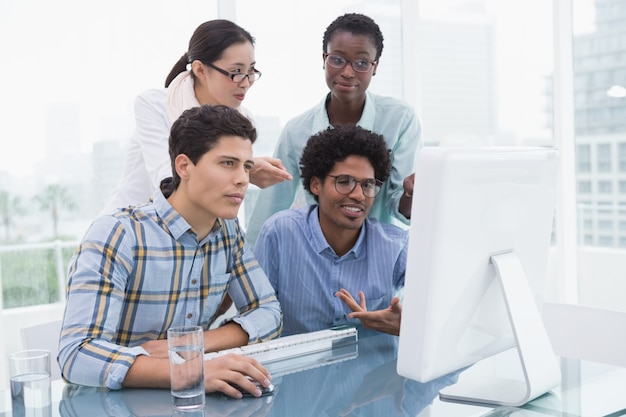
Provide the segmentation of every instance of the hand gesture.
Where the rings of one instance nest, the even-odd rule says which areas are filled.
[[[347,290],[343,288],[335,294],[353,311],[347,315],[350,318],[355,318],[359,319],[365,328],[376,330],[385,333],[395,335],[399,335],[402,308],[398,297],[394,297],[391,301],[390,306],[385,309],[376,311],[368,312],[363,291],[359,291],[359,296],[360,302],[358,303]]]
[[[287,180],[291,180],[292,178],[291,174],[287,172],[282,163],[279,159],[268,157],[256,157],[254,160],[254,167],[250,173],[250,182],[260,188],[266,188],[277,183]]]

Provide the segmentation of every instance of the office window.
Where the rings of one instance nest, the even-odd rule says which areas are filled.
[[[581,194],[587,194],[591,193],[591,181],[585,180],[582,180],[578,181],[578,193]]]
[[[597,147],[597,168],[598,172],[611,172],[611,144],[599,144]]]
[[[339,0],[320,6],[313,2],[232,0],[219,2],[234,8],[234,19],[256,36],[256,62],[265,75],[249,92],[245,104],[260,122],[256,154],[271,154],[280,131],[286,121],[320,101],[327,90],[321,66],[321,34],[333,18],[348,11],[362,11],[377,19],[385,35],[385,48],[378,72],[369,89],[373,92],[401,98],[413,104],[422,123],[424,141],[429,144],[476,146],[493,145],[553,145],[552,81],[560,75],[554,69],[552,43],[554,1],[480,0],[476,2],[428,0]],[[33,1],[5,0],[0,6],[0,37],[21,40],[0,44],[3,61],[0,71],[3,80],[37,79],[39,67],[24,66],[24,50],[45,64],[47,82],[41,83],[37,101],[25,95],[21,83],[6,83],[2,96],[3,131],[27,158],[15,158],[11,152],[0,152],[0,191],[6,191],[12,203],[11,222],[1,236],[3,244],[51,242],[53,238],[52,215],[32,206],[32,198],[53,182],[61,183],[75,200],[74,209],[65,206],[57,219],[62,241],[71,243],[80,238],[117,180],[126,145],[133,129],[132,100],[143,90],[161,86],[174,61],[186,50],[191,31],[201,22],[218,16],[218,1],[187,0],[174,9],[170,3],[141,0],[131,3],[114,0],[91,7],[77,0]],[[611,181],[623,196],[626,179],[616,177],[615,172],[626,172],[626,98],[606,97],[610,85],[624,85],[626,64],[625,16],[607,12],[606,3],[617,4],[622,0],[574,0],[574,30],[572,34],[574,73],[576,168],[578,223],[586,229],[578,235],[581,246],[599,243],[597,223],[588,223],[599,214],[597,181]],[[416,4],[420,14],[410,21],[416,39],[406,39],[402,21],[407,3]],[[278,14],[278,10],[290,18],[269,21],[258,17]],[[609,50],[600,40],[619,35]],[[609,201],[605,216],[618,215]],[[30,202],[24,213],[17,201]],[[78,16],[65,13],[73,9]]]
[[[614,240],[613,236],[604,235],[600,235],[598,238],[598,246],[601,246],[610,247],[614,245]]]
[[[611,202],[605,201],[601,201],[597,203],[597,213],[600,214],[611,214],[613,211],[613,205]]]
[[[613,225],[613,221],[611,220],[599,220],[598,223],[598,228],[601,230],[612,230],[614,226]]]
[[[576,154],[577,162],[577,172],[582,173],[591,172],[591,149],[590,145],[577,145],[577,156]]]
[[[5,81],[0,102],[3,136],[0,157],[0,198],[11,202],[1,216],[6,219],[0,238],[0,271],[4,309],[35,304],[47,304],[64,300],[64,281],[68,260],[90,223],[101,210],[120,178],[126,157],[126,147],[134,128],[133,102],[138,94],[147,89],[162,87],[171,68],[186,50],[191,33],[201,22],[218,17],[217,0],[188,0],[173,8],[173,3],[142,0],[131,2],[112,1],[88,5],[78,0],[7,0],[0,2],[0,58],[0,78]],[[33,80],[37,80],[36,98],[26,92],[32,90]],[[18,80],[30,80],[27,86]]]
[[[598,193],[603,194],[608,194],[612,193],[612,183],[613,182],[604,180],[598,182]]]
[[[593,209],[593,205],[592,205],[591,201],[585,200],[578,202],[578,210],[581,215],[586,218],[590,217],[592,213]]]
[[[621,172],[626,172],[626,143],[619,143],[618,146],[618,150],[619,170]]]

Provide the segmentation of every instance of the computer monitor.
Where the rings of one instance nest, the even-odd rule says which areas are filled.
[[[416,169],[398,355],[397,370],[400,375],[422,382],[428,382],[442,375],[467,367],[512,347],[517,348],[524,373],[523,381],[501,380],[471,381],[465,386],[461,375],[458,383],[440,392],[441,399],[493,405],[519,406],[556,387],[560,381],[559,367],[543,325],[539,312],[547,274],[547,266],[556,196],[558,153],[555,149],[535,147],[489,147],[485,148],[423,147],[416,156]]]

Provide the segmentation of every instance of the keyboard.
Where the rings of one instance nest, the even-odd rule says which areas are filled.
[[[357,344],[358,338],[357,328],[352,327],[340,327],[282,337],[268,341],[204,354],[204,360],[208,360],[231,353],[253,357],[266,367],[273,376],[278,376],[326,365],[355,358],[358,356]]]

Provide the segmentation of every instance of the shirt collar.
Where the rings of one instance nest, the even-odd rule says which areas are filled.
[[[164,223],[174,238],[178,240],[188,232],[193,233],[192,229],[188,222],[174,209],[164,196],[160,189],[157,189],[154,194],[153,199],[153,205],[157,215]],[[211,231],[203,241],[211,237],[221,229],[222,221],[219,217]]]
[[[335,256],[337,256],[332,248],[331,248],[323,234],[319,220],[319,212],[318,205],[311,205],[309,211],[307,221],[311,235],[313,248],[317,253],[321,254],[325,251],[327,251]],[[367,218],[361,227],[361,232],[354,246],[343,256],[341,258],[353,257],[354,258],[359,258],[365,254],[366,226]]]
[[[363,112],[360,119],[357,124],[358,126],[371,131],[373,128],[376,115],[375,98],[369,91],[365,91],[365,104]],[[331,93],[329,92],[323,99],[318,106],[317,111],[314,116],[313,127],[313,131],[321,131],[333,126],[330,123],[326,108],[326,101],[328,100]]]

